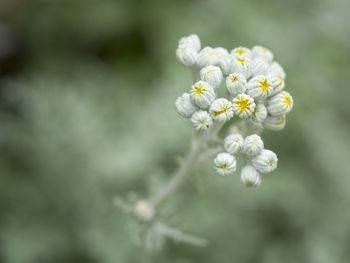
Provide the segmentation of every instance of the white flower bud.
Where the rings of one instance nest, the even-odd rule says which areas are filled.
[[[243,151],[246,155],[251,157],[260,154],[260,153],[264,148],[264,144],[261,138],[261,137],[256,134],[252,134],[254,135],[247,136],[244,141],[243,146]]]
[[[240,178],[243,185],[244,185],[247,187],[256,187],[260,185],[262,180],[261,176],[254,167],[250,166],[251,165],[247,165],[243,168],[242,169],[241,174],[241,178]]]
[[[214,168],[217,174],[222,175],[220,176],[225,176],[233,174],[236,170],[236,161],[235,157],[228,153],[219,153],[214,160]]]
[[[280,64],[278,62],[274,61],[273,61],[270,66],[269,71],[269,73],[276,74],[280,76],[284,79],[286,78],[286,74],[284,70]]]
[[[246,118],[250,117],[253,113],[255,108],[255,104],[254,99],[249,96],[249,95],[243,93],[238,95],[233,99],[233,101],[232,108],[235,114],[239,116],[241,118]]]
[[[195,51],[198,52],[201,48],[201,42],[199,38],[196,34],[193,34],[186,37],[182,37],[179,42],[179,45],[177,46],[181,47],[186,46],[191,48]]]
[[[226,76],[234,72],[234,58],[236,58],[232,55],[225,55],[227,56],[222,56],[218,58],[217,64],[221,69],[224,76]]]
[[[245,47],[236,47],[238,48],[234,48],[231,52],[231,54],[235,56],[236,57],[241,57],[252,58],[252,51],[249,49]]]
[[[182,116],[186,118],[190,118],[197,109],[198,108],[194,105],[192,103],[190,99],[190,94],[186,93],[185,93],[181,95],[183,96],[178,97],[175,103],[175,106],[178,113]]]
[[[200,71],[200,76],[201,80],[208,82],[214,89],[220,88],[219,87],[223,79],[223,75],[219,67],[215,66],[209,66],[202,68]]]
[[[139,200],[136,204],[134,210],[135,215],[140,219],[147,221],[152,219],[154,215],[154,209],[150,202],[146,200]]]
[[[254,98],[255,99],[260,99],[265,98],[269,95],[270,95],[273,89],[271,81],[266,77],[262,75],[258,75],[254,77],[248,82],[248,90],[247,94]]]
[[[278,116],[283,115],[288,113],[292,110],[293,106],[293,99],[291,95],[287,92],[283,91],[279,93],[272,97],[267,100],[267,109],[269,114],[273,116]]]
[[[246,79],[243,74],[239,73],[233,73],[229,75],[228,75],[226,79],[226,85],[227,89],[230,94],[235,96],[238,94],[243,93],[245,92],[247,88],[247,84]]]
[[[193,85],[190,92],[190,97],[192,102],[199,107],[204,109],[209,107],[211,103],[215,100],[215,92],[212,86],[208,83],[204,81],[199,81]]]
[[[270,80],[272,84],[273,88],[272,93],[267,97],[270,97],[278,93],[283,90],[285,86],[285,82],[283,78],[279,75],[275,74],[269,74],[268,77]]]
[[[278,159],[275,153],[269,150],[263,149],[260,154],[255,157],[252,158],[251,161],[252,166],[260,172],[263,173],[269,173],[276,169],[277,167]]]
[[[214,120],[224,122],[230,120],[234,115],[234,113],[232,109],[232,103],[226,99],[225,98],[221,98],[216,100],[210,105],[210,107],[209,112]]]
[[[237,133],[234,133],[227,136],[224,141],[224,146],[227,152],[228,152],[234,155],[235,154],[239,153],[241,150],[242,149],[244,140],[241,134]]]
[[[266,119],[267,115],[267,109],[263,103],[257,103],[255,109],[254,113],[252,115],[252,120],[256,122],[262,122]]]
[[[276,131],[282,130],[285,126],[286,124],[286,120],[285,115],[277,116],[272,116],[268,115],[264,121],[263,120],[262,124],[264,128]]]
[[[197,111],[192,115],[191,120],[193,126],[196,130],[200,130],[202,131],[207,129],[212,125],[213,121],[210,115],[207,111],[205,111],[199,110],[201,111]]]
[[[254,59],[252,63],[252,67],[251,71],[252,75],[265,75],[267,74],[270,67],[269,63],[264,59],[260,57]]]
[[[242,73],[246,78],[249,78],[251,74],[251,70],[252,62],[249,58],[243,57],[236,57],[238,58],[233,58],[233,60],[232,60],[234,72]]]
[[[221,57],[225,57],[229,55],[229,52],[227,51],[228,50],[222,47],[217,47],[215,48],[214,49],[214,50],[216,54],[218,59],[223,58]]]
[[[195,50],[187,46],[183,46],[176,49],[176,55],[178,59],[183,65],[187,67],[191,67],[196,63],[198,54],[197,53]]]
[[[265,59],[269,62],[271,62],[273,60],[273,56],[272,52],[268,49],[261,46],[254,46],[252,49],[253,56],[254,58],[259,57],[261,57]]]
[[[198,53],[197,64],[200,68],[206,67],[204,66],[216,65],[218,61],[218,58],[217,53],[213,48],[209,47],[205,47]]]

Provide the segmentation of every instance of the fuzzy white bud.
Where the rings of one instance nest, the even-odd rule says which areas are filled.
[[[183,65],[187,67],[191,67],[196,63],[198,55],[196,51],[190,47],[188,46],[184,46],[177,48],[176,53],[177,58]]]
[[[248,82],[248,90],[247,94],[254,98],[255,99],[261,99],[265,98],[269,95],[270,95],[273,89],[271,81],[265,76],[263,75],[258,75],[254,77]]]
[[[273,60],[273,56],[272,52],[268,49],[261,46],[254,46],[252,49],[253,56],[254,58],[261,57],[265,59],[269,62],[271,62]]]
[[[277,116],[272,116],[268,115],[264,121],[263,120],[262,124],[264,128],[276,131],[282,130],[285,127],[286,123],[286,119],[285,115]]]
[[[288,113],[292,110],[293,106],[293,99],[291,95],[287,92],[283,91],[279,93],[272,97],[267,100],[267,109],[269,114],[273,116],[277,116],[284,115]]]
[[[179,42],[179,47],[183,47],[186,46],[191,48],[195,51],[198,52],[201,48],[201,42],[199,38],[196,34],[194,34],[184,37],[182,37]]]
[[[252,70],[251,68],[252,75],[265,75],[267,74],[270,67],[269,63],[264,59],[260,57],[254,59],[252,63]]]
[[[235,114],[239,116],[241,118],[246,118],[250,117],[253,113],[255,108],[255,103],[253,98],[246,94],[243,93],[238,95],[233,99],[232,108]]]
[[[221,69],[224,76],[226,76],[234,72],[234,58],[236,58],[232,55],[227,55],[225,56],[220,56],[218,59],[217,64]]]
[[[251,161],[252,166],[260,172],[263,173],[269,173],[276,169],[277,167],[278,159],[275,153],[269,150],[263,149],[260,154],[255,157],[252,158]]]
[[[209,112],[214,120],[222,122],[225,122],[231,119],[234,115],[234,113],[232,109],[232,103],[226,99],[224,98],[220,98],[216,100],[210,105],[210,107]]]
[[[278,62],[274,61],[273,61],[270,66],[269,71],[269,73],[276,74],[280,76],[284,79],[286,78],[286,74],[284,70],[280,64]]]
[[[235,56],[236,57],[241,57],[252,58],[252,51],[249,49],[245,47],[236,47],[238,48],[234,48],[231,52],[231,54]]]
[[[204,81],[199,81],[193,85],[190,92],[190,97],[192,102],[199,107],[205,109],[209,107],[211,103],[215,100],[215,92],[212,86],[208,83]]]
[[[220,88],[219,87],[223,79],[223,75],[219,67],[215,66],[209,66],[202,68],[200,71],[200,76],[201,80],[208,82],[214,89]]]
[[[198,108],[194,105],[193,104],[190,99],[190,94],[186,93],[185,93],[181,95],[183,96],[178,97],[175,103],[175,106],[178,113],[179,114],[184,117],[186,118],[190,118],[197,109]]]
[[[204,47],[198,54],[197,63],[198,67],[202,68],[206,66],[215,65],[217,64],[218,60],[217,52],[212,48],[210,47]]]
[[[233,58],[233,60],[232,60],[234,72],[242,73],[246,78],[249,78],[251,74],[251,70],[252,62],[249,58],[243,57],[236,57],[238,58]]]
[[[249,188],[252,187],[256,187],[260,185],[262,180],[261,176],[255,168],[249,165],[246,165],[241,171],[241,177],[240,177],[242,184]]]
[[[214,160],[214,168],[217,174],[221,175],[222,176],[227,176],[233,174],[236,170],[236,161],[235,157],[228,153],[219,153]]]
[[[246,79],[243,74],[239,73],[233,73],[229,75],[228,75],[226,79],[226,85],[227,89],[230,94],[235,96],[238,94],[243,93],[246,91],[247,87],[247,83]]]
[[[273,88],[272,92],[268,97],[274,96],[276,94],[282,91],[285,87],[285,82],[283,78],[279,75],[272,73],[268,75],[268,77],[270,80],[272,84]]]
[[[252,115],[252,120],[256,122],[262,122],[266,119],[267,115],[267,110],[266,106],[262,103],[257,103],[253,114]]]
[[[207,111],[205,111],[199,110],[201,111],[197,111],[192,115],[191,120],[191,122],[194,128],[201,131],[208,129],[213,123],[213,121],[210,115]]]
[[[264,144],[261,138],[261,137],[256,134],[252,134],[254,135],[247,136],[244,141],[243,146],[243,151],[247,156],[252,157],[258,155],[264,148]]]
[[[228,135],[224,140],[224,146],[227,152],[228,152],[234,155],[240,152],[243,146],[244,140],[241,134],[237,133],[235,133]]]

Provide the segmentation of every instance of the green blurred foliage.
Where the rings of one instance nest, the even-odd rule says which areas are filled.
[[[63,262],[218,262],[305,262],[309,263],[348,262],[350,241],[349,222],[350,182],[348,164],[350,154],[349,127],[350,44],[348,15],[350,11],[350,2],[346,0],[302,1],[254,0],[181,1],[43,0],[1,0],[0,5],[0,33],[0,122],[0,262],[18,263]],[[259,44],[270,48],[287,73],[287,89],[294,96],[295,108],[288,117],[286,128],[280,132],[264,131],[265,145],[279,154],[278,171],[264,177],[262,187],[252,190],[241,186],[238,175],[219,179],[213,172],[210,160],[197,170],[186,185],[162,208],[161,217],[167,224],[211,240],[207,248],[198,248],[166,239],[162,248],[149,259],[137,240],[146,227],[123,213],[112,204],[112,197],[147,198],[167,180],[188,148],[191,128],[187,121],[177,116],[173,106],[174,99],[189,88],[192,74],[178,64],[174,53],[179,37],[196,32],[201,37],[203,45],[220,46],[230,49],[236,46],[251,46]],[[5,49],[3,43],[10,43],[10,49]]]

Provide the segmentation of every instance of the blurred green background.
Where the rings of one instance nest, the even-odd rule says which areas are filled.
[[[287,0],[249,1],[241,0],[191,1],[133,0],[123,1],[101,0],[0,0],[0,262],[13,263],[68,262],[127,262],[175,262],[179,263],[202,262],[324,263],[349,262],[350,252],[350,178],[349,170],[350,144],[349,140],[350,124],[349,84],[350,80],[350,2],[346,0]],[[155,238],[153,251],[147,253],[138,239],[148,226],[139,223],[113,205],[112,200],[116,195],[131,200],[148,197],[164,183],[177,166],[178,158],[187,152],[192,128],[190,123],[177,115],[173,105],[176,98],[190,87],[191,73],[177,62],[175,52],[179,38],[192,33],[199,34],[203,45],[220,46],[230,49],[237,46],[251,47],[257,44],[270,48],[287,73],[286,88],[294,96],[295,108],[288,116],[286,128],[280,132],[266,131],[263,136],[266,147],[276,152],[279,158],[279,167],[273,174],[265,176],[259,189],[246,189],[240,183],[238,174],[227,178],[220,178],[214,174],[211,160],[206,162],[161,210],[162,220],[172,226],[210,240],[208,247],[196,247],[166,239]]]

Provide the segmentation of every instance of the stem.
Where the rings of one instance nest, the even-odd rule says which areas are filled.
[[[223,123],[219,123],[217,122],[205,132],[200,136],[198,140],[192,139],[191,147],[190,151],[184,161],[176,172],[172,176],[170,180],[151,200],[151,202],[154,208],[158,206],[168,198],[185,180],[191,173],[193,169],[200,160],[199,156],[204,148],[207,147],[207,143],[212,137],[216,135],[223,125]]]

